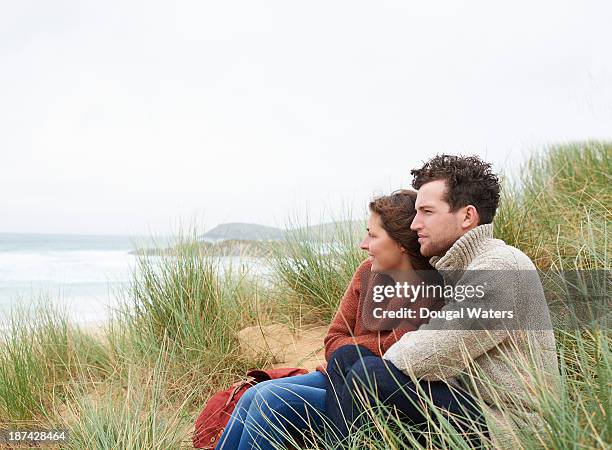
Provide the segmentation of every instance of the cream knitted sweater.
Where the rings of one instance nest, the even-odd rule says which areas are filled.
[[[493,237],[491,223],[474,228],[457,240],[444,256],[431,258],[431,264],[445,275],[445,284],[476,284],[483,271],[495,271],[495,281],[488,288],[481,302],[497,309],[507,306],[520,312],[521,330],[490,330],[458,329],[457,325],[442,318],[433,319],[417,331],[405,335],[387,350],[383,357],[405,373],[428,381],[441,380],[461,386],[481,400],[495,446],[499,448],[517,448],[518,442],[516,431],[523,420],[542,426],[532,401],[535,385],[556,389],[559,377],[554,336],[550,324],[549,312],[538,276],[521,277],[516,274],[525,273],[536,274],[535,267],[529,258],[519,250]],[[537,367],[536,372],[542,374],[542,383],[532,383],[527,366]],[[442,311],[462,306],[451,301]]]

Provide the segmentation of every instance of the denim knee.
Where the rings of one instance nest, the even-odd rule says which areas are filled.
[[[381,358],[377,357],[366,357],[361,361],[357,361],[350,369],[347,375],[347,384],[351,392],[360,387],[364,388],[369,392],[378,396],[381,401],[396,395],[406,396],[414,399],[418,399],[417,389],[414,384],[408,377],[403,375],[389,363]],[[426,389],[428,386],[422,386]]]
[[[390,375],[389,369],[385,362],[382,358],[373,356],[366,356],[353,364],[347,374],[347,383],[352,390],[354,382],[358,382],[362,385],[373,388],[375,383],[379,383]]]
[[[359,375],[363,375],[387,372],[387,367],[385,361],[381,357],[371,356],[366,356],[355,362],[350,368],[350,373],[355,373]]]
[[[256,390],[254,385],[244,392],[236,404],[235,409],[237,411],[248,411],[249,408],[257,391]]]
[[[341,346],[333,352],[328,362],[328,367],[345,373],[355,362],[361,359],[372,355],[371,351],[364,347],[350,344],[350,345]]]
[[[248,410],[254,398],[258,392],[262,389],[266,387],[266,385],[275,380],[267,380],[262,382],[261,382],[250,387],[245,391],[238,401],[236,405],[236,409],[244,410]]]
[[[253,410],[267,414],[266,412],[270,410],[278,412],[278,411],[288,404],[286,402],[283,398],[283,394],[290,386],[285,387],[272,384],[262,386],[255,391],[251,405],[250,413],[254,412]]]

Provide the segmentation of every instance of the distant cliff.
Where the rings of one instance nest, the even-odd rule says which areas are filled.
[[[298,236],[302,236],[306,238],[314,238],[326,241],[331,240],[340,233],[345,233],[350,231],[359,233],[365,230],[365,221],[337,221],[291,229],[284,229],[256,224],[244,223],[229,223],[221,224],[208,231],[200,236],[201,240],[216,242],[216,241],[229,240],[264,241],[276,241],[283,240],[287,235]]]
[[[334,238],[340,238],[341,234],[352,233],[361,233],[365,228],[365,221],[341,221],[285,230],[278,228],[256,224],[242,223],[232,223],[220,224],[198,237],[197,250],[203,253],[219,256],[247,256],[262,257],[269,254],[273,246],[282,246],[284,239],[288,238],[302,240],[330,241]],[[170,247],[166,248],[149,248],[139,249],[130,253],[138,255],[172,255],[182,250],[178,247]]]
[[[200,236],[201,240],[211,241],[232,240],[260,241],[279,240],[283,240],[285,231],[279,228],[256,224],[244,223],[227,223],[218,225]]]

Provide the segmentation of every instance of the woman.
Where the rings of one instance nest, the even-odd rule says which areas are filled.
[[[324,341],[326,361],[339,347],[359,345],[380,356],[405,333],[416,330],[422,321],[415,319],[402,322],[400,329],[388,327],[388,322],[372,320],[370,307],[373,287],[381,282],[379,271],[399,271],[416,275],[416,271],[433,270],[426,258],[420,255],[417,234],[409,229],[416,212],[415,208],[416,192],[408,190],[401,190],[374,200],[369,204],[370,214],[368,221],[367,234],[359,246],[368,252],[368,258],[359,266],[341,300],[340,305]],[[308,374],[263,382],[248,389],[239,401],[215,449],[238,450],[255,448],[272,449],[282,443],[291,431],[320,427],[325,420],[326,390],[329,381],[324,367],[319,366],[316,371]],[[436,307],[437,302],[431,299],[421,298],[416,300],[420,306]],[[328,397],[334,392],[327,392]]]

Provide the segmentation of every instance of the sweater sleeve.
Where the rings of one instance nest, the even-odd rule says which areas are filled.
[[[341,300],[337,311],[324,340],[325,348],[325,357],[328,361],[333,352],[340,347],[346,345],[362,345],[369,349],[375,353],[379,354],[382,352],[377,347],[378,339],[373,339],[372,335],[355,336],[355,331],[360,296],[362,275],[366,274],[371,269],[371,263],[366,260],[359,266],[354,275]]]
[[[415,330],[402,329],[404,330],[398,329],[390,330],[382,342],[382,349],[384,353],[403,336],[407,333]]]
[[[415,332],[406,334],[386,351],[383,357],[405,373],[428,381],[443,380],[458,376],[467,368],[471,361],[484,354],[510,337],[509,331],[505,329],[479,329],[476,321],[462,320],[459,324],[455,321],[442,318],[435,318]],[[501,305],[509,306],[515,304],[517,284],[512,278],[513,272],[508,272],[508,277],[498,276],[494,278],[488,275],[485,282],[481,277],[481,272],[468,270],[459,283],[466,285],[486,285],[484,297],[478,302],[493,308],[503,309]],[[450,313],[470,306],[465,302],[453,300],[440,311]]]

